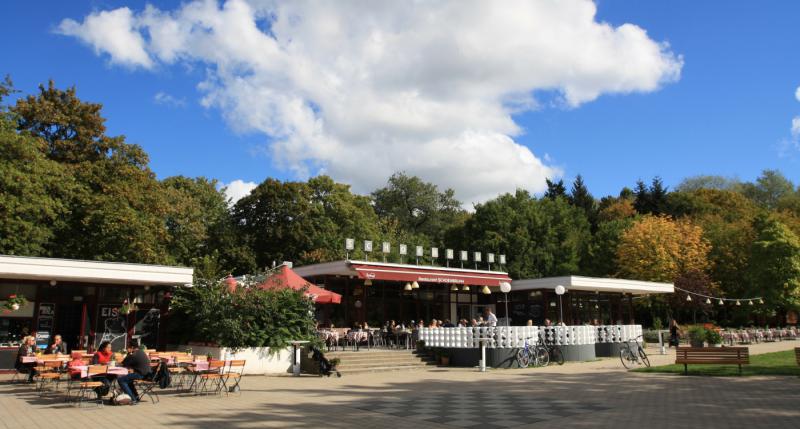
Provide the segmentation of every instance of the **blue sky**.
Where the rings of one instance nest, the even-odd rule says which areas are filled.
[[[792,118],[800,114],[800,103],[794,96],[800,82],[800,27],[795,24],[800,12],[799,2],[772,2],[768,5],[749,2],[651,2],[599,1],[595,20],[617,26],[629,22],[641,27],[654,42],[669,42],[669,50],[683,61],[678,80],[662,84],[658,90],[629,93],[605,92],[574,107],[548,102],[547,90],[539,99],[541,106],[512,116],[521,133],[507,133],[568,180],[581,173],[595,196],[615,194],[624,186],[659,175],[672,187],[685,177],[700,174],[719,174],[752,181],[762,169],[779,169],[796,183],[800,183],[800,152],[795,148],[781,151],[781,142],[790,140]],[[199,103],[205,93],[197,88],[208,76],[209,65],[200,61],[161,62],[151,70],[112,63],[108,54],[74,37],[55,33],[62,20],[69,17],[79,23],[89,14],[125,6],[140,14],[145,4],[137,1],[53,2],[3,2],[0,11],[6,18],[0,32],[3,45],[0,73],[11,75],[18,89],[31,94],[38,84],[53,78],[60,87],[76,84],[80,98],[102,103],[110,134],[126,134],[128,141],[142,145],[151,156],[151,167],[160,178],[176,175],[207,176],[227,183],[237,179],[257,183],[268,177],[294,178],[305,173],[274,161],[265,145],[277,138],[250,123],[243,126],[233,117],[242,113],[218,101],[205,108]],[[174,11],[181,2],[156,2],[161,11]],[[157,103],[158,93],[166,94],[177,102]],[[338,171],[355,168],[344,164]],[[343,181],[351,177],[339,172]],[[349,179],[358,182],[358,174]]]

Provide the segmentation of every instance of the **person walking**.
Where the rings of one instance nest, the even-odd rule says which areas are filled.
[[[670,325],[670,333],[669,346],[671,347],[673,346],[677,348],[679,346],[681,331],[680,327],[675,319],[672,319]]]

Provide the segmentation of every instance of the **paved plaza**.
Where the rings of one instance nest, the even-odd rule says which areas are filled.
[[[793,377],[702,377],[629,373],[623,370],[617,358],[585,363],[569,363],[564,366],[521,370],[496,370],[480,373],[473,369],[435,368],[415,371],[346,375],[341,378],[293,377],[245,377],[241,396],[221,397],[194,397],[163,391],[160,404],[143,403],[137,406],[95,408],[92,404],[82,410],[63,403],[56,397],[39,398],[30,386],[4,383],[0,388],[0,426],[8,428],[85,428],[89,427],[204,428],[306,427],[379,428],[402,427],[425,428],[555,428],[592,428],[596,427],[633,428],[800,428],[800,378]],[[752,354],[789,349],[800,341],[751,345]],[[674,362],[674,354],[660,356],[651,348],[653,365]]]

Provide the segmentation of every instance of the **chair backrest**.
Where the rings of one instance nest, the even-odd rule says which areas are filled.
[[[108,366],[106,365],[90,365],[88,368],[87,375],[91,377],[92,375],[103,374],[107,373],[108,371]]]
[[[191,357],[185,356],[176,356],[175,361],[177,363],[189,363],[193,362],[193,359]]]
[[[50,360],[52,361],[48,361],[44,362],[44,367],[53,370],[57,370],[61,368],[63,364],[64,363],[60,360]]]
[[[89,365],[91,364],[92,358],[90,357],[82,357],[81,360],[85,365]]]
[[[247,360],[231,360],[228,366],[230,370],[231,369],[236,369],[237,371],[241,371],[245,367],[246,361]]]
[[[225,361],[219,360],[212,360],[208,362],[208,364],[209,370],[218,369],[219,369],[225,366]]]
[[[206,361],[208,360],[207,356],[203,356],[197,355],[195,356],[194,357],[194,361]]]

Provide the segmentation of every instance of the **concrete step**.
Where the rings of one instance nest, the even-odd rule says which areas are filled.
[[[363,349],[359,351],[341,351],[327,352],[325,356],[329,359],[338,358],[340,362],[337,368],[341,373],[346,373],[351,374],[356,373],[379,372],[409,370],[427,368],[436,363],[432,359],[426,355],[421,355],[412,350],[396,350],[374,349],[371,350]]]
[[[386,361],[364,362],[352,363],[354,362],[341,362],[338,367],[343,370],[343,369],[375,367],[405,366],[412,365],[421,365],[436,364],[432,361],[412,360],[403,360],[401,361]]]
[[[340,373],[345,374],[355,374],[370,373],[387,372],[402,371],[419,370],[423,370],[431,368],[431,365],[419,364],[421,365],[405,366],[374,367],[354,369],[339,369]]]

